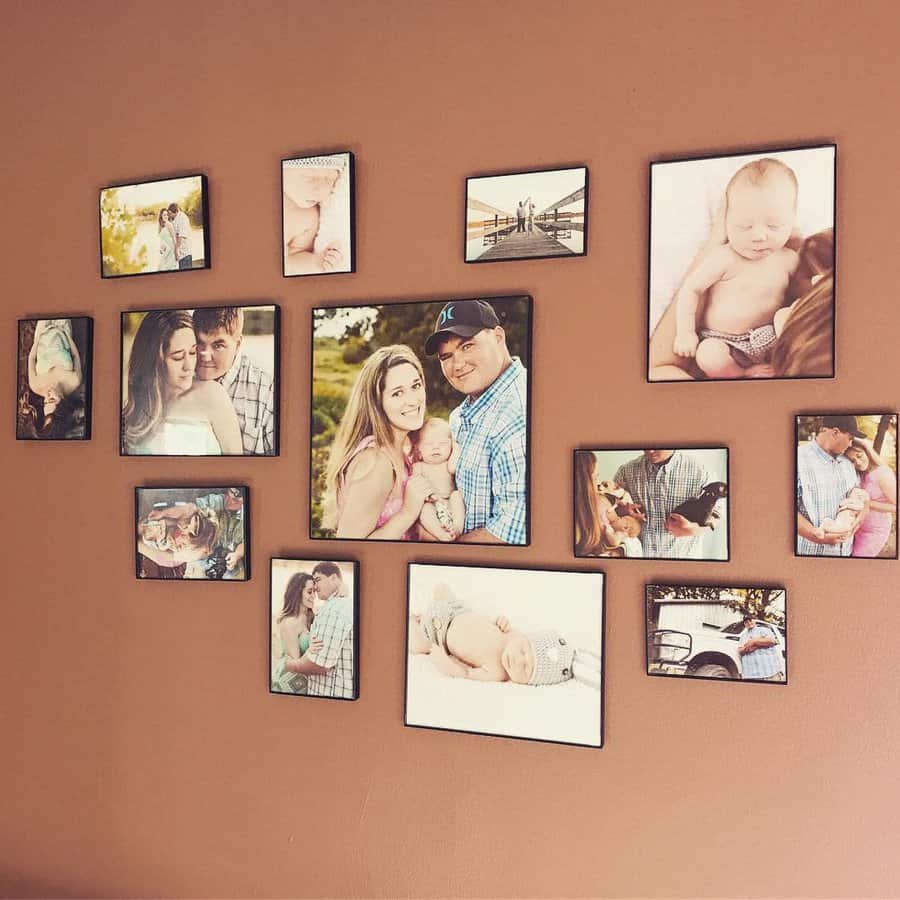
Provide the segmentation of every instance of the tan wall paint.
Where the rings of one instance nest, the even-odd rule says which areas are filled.
[[[3,574],[0,886],[6,895],[377,896],[889,896],[898,894],[898,563],[805,561],[791,556],[792,415],[803,408],[897,408],[897,152],[900,136],[896,9],[886,3],[627,3],[468,2],[97,2],[4,4],[0,79],[4,128],[2,345]],[[362,566],[362,698],[355,705],[306,702],[266,693],[267,563],[272,554],[327,555],[306,533],[309,310],[316,303],[479,294],[535,295],[533,546],[528,551],[335,545],[334,554],[356,551]],[[405,564],[420,559],[590,567],[571,558],[571,450],[577,444],[705,441],[732,446],[733,561],[728,564],[609,564],[606,748],[598,751],[410,729],[402,727]],[[656,157],[829,140],[840,145],[838,379],[819,383],[648,385],[644,380],[647,166]],[[117,457],[118,314],[121,309],[217,301],[276,300],[283,305],[283,453],[277,460],[142,460]],[[643,672],[641,585],[655,579],[784,582],[790,593],[792,683],[785,689],[647,678]],[[253,493],[254,580],[234,588],[135,582],[131,541],[131,487],[144,481],[193,478],[247,481]],[[465,174],[572,162],[590,165],[592,216],[588,258],[474,267],[460,262]],[[100,281],[97,270],[96,188],[113,180],[199,169],[210,176],[214,269],[182,277]],[[85,445],[35,445],[13,441],[15,318],[51,311],[95,316],[95,438]],[[358,275],[284,281],[279,268],[279,157],[290,152],[347,147],[358,161]]]

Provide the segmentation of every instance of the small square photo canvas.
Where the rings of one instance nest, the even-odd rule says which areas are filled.
[[[514,260],[584,256],[586,252],[588,197],[588,171],[585,166],[563,169],[503,174],[466,178],[466,213],[465,262],[493,262]]]
[[[604,577],[603,573],[443,565],[410,564],[408,578],[408,617],[405,721],[407,725],[596,747],[603,744]]]
[[[322,308],[313,309],[310,536],[319,539],[527,544],[529,539],[528,476],[529,363],[531,336],[531,297],[520,296]]]
[[[91,435],[91,392],[93,319],[86,317],[26,319],[18,321],[16,437],[23,440],[88,440]]]
[[[273,305],[205,307],[124,312],[121,318],[121,455],[184,456],[215,456],[224,455],[275,456],[279,449],[278,391],[279,307]]]
[[[135,491],[136,521],[136,574],[139,579],[167,579],[245,581],[249,579],[250,563],[248,489],[242,486],[215,486],[209,487],[138,487]]]
[[[359,611],[357,562],[312,559],[273,558],[271,562],[270,605],[270,693],[352,700],[359,696],[358,657]]]
[[[574,507],[575,553],[576,557],[606,557],[632,559],[677,559],[715,561],[729,560],[729,468],[727,447],[658,450],[638,449],[575,450]]]
[[[282,159],[282,192],[283,276],[293,276],[349,273],[355,271],[354,219],[354,156],[349,151],[330,154]]]
[[[662,381],[797,378],[829,378],[834,376],[835,197],[836,146],[825,146],[658,162],[651,165],[648,381]]]
[[[786,593],[782,587],[750,586],[739,587],[647,584],[645,597],[647,648],[647,674],[694,678],[787,683],[787,648]]]
[[[206,176],[198,174],[182,177],[101,188],[99,200],[100,228],[101,276],[106,278],[210,268],[208,198]]]
[[[796,417],[796,519],[795,556],[898,559],[897,528],[897,413],[856,414],[800,415]]]

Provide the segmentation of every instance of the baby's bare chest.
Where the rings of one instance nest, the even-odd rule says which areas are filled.
[[[307,250],[312,248],[318,230],[319,220],[318,207],[304,208],[295,207],[285,212],[284,225],[285,232],[284,236],[285,244],[293,250]]]
[[[447,633],[447,648],[451,655],[473,666],[499,666],[502,650],[502,634],[499,629],[488,617],[473,613],[463,613],[455,617]]]
[[[755,261],[739,258],[730,266],[721,280],[714,285],[710,294],[712,301],[719,302],[736,301],[780,304],[787,288],[792,268],[792,259],[790,255],[774,254],[767,258]]]

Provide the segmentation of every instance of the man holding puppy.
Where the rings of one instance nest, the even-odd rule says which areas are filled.
[[[621,465],[613,479],[628,491],[636,502],[643,506],[646,517],[640,536],[644,556],[648,558],[671,558],[694,559],[702,558],[703,534],[709,529],[672,512],[682,503],[697,496],[712,479],[706,469],[693,458],[678,450],[643,450],[642,455]]]

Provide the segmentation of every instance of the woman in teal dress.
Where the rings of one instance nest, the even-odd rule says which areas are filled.
[[[318,602],[318,597],[313,576],[305,572],[296,572],[290,579],[285,590],[283,608],[276,620],[278,635],[281,645],[281,656],[278,663],[273,690],[282,693],[307,694],[307,679],[304,674],[285,672],[284,662],[288,659],[298,659],[304,655],[310,647],[311,640],[310,631]]]

